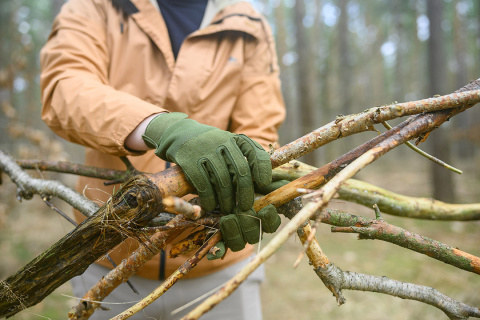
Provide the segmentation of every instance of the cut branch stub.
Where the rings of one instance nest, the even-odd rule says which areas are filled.
[[[0,318],[14,315],[23,309],[37,304],[63,283],[76,276],[83,273],[91,264],[126,238],[135,234],[136,230],[144,226],[162,210],[162,200],[158,188],[145,175],[138,175],[126,182],[118,192],[93,215],[47,250],[33,260],[15,274],[0,282]]]

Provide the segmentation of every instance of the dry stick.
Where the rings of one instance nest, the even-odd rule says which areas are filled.
[[[151,234],[162,231],[166,231],[174,229],[183,229],[201,226],[214,226],[218,224],[220,216],[216,215],[215,216],[211,215],[213,216],[209,216],[193,221],[189,221],[189,220],[176,223],[169,225],[158,226],[152,227],[146,227],[139,230],[148,234]]]
[[[480,257],[478,257],[445,244],[411,232],[395,226],[391,226],[378,218],[374,220],[364,217],[351,214],[337,210],[328,208],[320,212],[316,213],[317,218],[323,223],[335,226],[335,232],[356,232],[365,234],[364,238],[383,240],[400,246],[407,249],[424,254],[430,257],[464,270],[478,274],[480,271]],[[298,212],[303,206],[302,201],[298,198],[277,209],[280,213],[284,214],[287,218],[292,219],[294,212]],[[322,251],[315,254],[323,255]]]
[[[377,159],[388,151],[422,133],[433,129],[454,115],[471,106],[466,106],[456,110],[452,110],[449,112],[437,112],[433,114],[427,114],[416,117],[410,121],[408,120],[396,127],[402,129],[390,138],[385,140],[359,157],[351,163],[328,182],[318,191],[309,195],[308,198],[314,198],[315,201],[310,202],[281,230],[276,235],[258,254],[249,264],[238,273],[214,294],[185,316],[182,320],[188,320],[197,319],[226,298],[257,268],[277,250],[288,238],[295,231],[318,210],[325,206],[338,190],[343,182],[354,175],[365,166]],[[336,290],[333,286],[328,288],[338,297],[341,297],[341,292]],[[383,134],[394,130],[395,128]]]
[[[480,203],[464,204],[452,204],[429,198],[407,196],[390,191],[360,180],[352,179],[348,179],[341,187],[338,192],[338,198],[344,200],[357,203],[370,208],[376,203],[382,212],[396,216],[432,220],[461,221],[480,220]],[[277,168],[273,171],[274,178],[293,181],[317,169],[318,168],[296,161]],[[299,190],[299,192],[308,190]]]
[[[147,261],[154,257],[160,250],[164,248],[167,243],[180,234],[182,230],[168,230],[170,231],[160,232],[155,234],[145,243],[137,248],[127,259],[122,261],[117,267],[111,270],[94,285],[89,290],[82,298],[78,305],[73,307],[68,314],[69,319],[83,320],[88,318],[93,314],[94,310],[100,306],[100,302],[117,287],[131,276]],[[182,220],[184,216],[178,215],[173,220],[166,225],[173,224]]]
[[[303,149],[304,151],[309,148],[305,147],[308,145],[310,148],[310,145],[314,148],[318,147],[320,145],[310,144],[305,144],[305,139],[299,139],[300,141],[299,145],[303,145]],[[256,202],[255,209],[257,210],[261,208],[267,204],[264,202]],[[272,156],[272,162],[274,165],[275,167],[275,161],[274,161],[276,153],[277,154],[279,153],[275,152]],[[182,186],[179,182],[178,187],[179,190]],[[292,153],[296,156],[299,154]],[[154,178],[153,180],[155,181],[156,179]],[[298,144],[298,139],[297,142]],[[398,111],[397,109],[396,111]],[[383,121],[385,121],[384,119]],[[285,160],[284,158],[283,160]],[[158,183],[157,184],[158,186]]]
[[[211,247],[221,240],[221,235],[218,231],[204,243],[195,253],[195,254],[188,259],[157,288],[138,303],[115,317],[111,318],[111,320],[121,320],[129,318],[149,305],[162,295],[185,275],[207,254]]]
[[[168,212],[178,214],[183,214],[185,218],[189,219],[196,220],[200,218],[205,214],[199,205],[194,205],[178,197],[168,196],[163,199],[164,209]]]
[[[415,300],[429,304],[438,308],[445,312],[452,319],[465,319],[469,316],[480,317],[480,310],[460,302],[456,301],[432,288],[414,284],[406,283],[386,278],[345,271],[330,263],[324,266],[320,258],[317,262],[312,263],[314,270],[328,288],[336,293],[337,301],[341,304],[346,301],[341,294],[341,289],[350,290],[355,290],[375,292],[387,294],[405,299]],[[345,213],[338,210],[326,209],[322,211],[317,211],[316,215],[320,217],[322,222],[328,224],[346,227],[369,223],[370,219]],[[284,205],[286,208],[280,206],[279,211],[285,212],[287,217],[291,219],[293,217],[292,213],[302,209],[303,204],[298,198]],[[323,253],[318,248],[312,247],[312,256],[322,257]],[[458,256],[457,261],[463,261],[462,257]],[[431,255],[427,251],[426,255]]]
[[[136,176],[128,182],[116,193],[93,215],[85,220],[76,228],[62,238],[15,273],[0,283],[0,296],[8,286],[18,296],[23,296],[23,305],[19,305],[17,300],[0,298],[0,317],[9,317],[22,310],[24,306],[29,307],[41,301],[62,284],[85,271],[89,266],[125,239],[126,236],[137,236],[137,231],[155,217],[161,209],[161,199],[157,187],[149,180],[142,176]]]

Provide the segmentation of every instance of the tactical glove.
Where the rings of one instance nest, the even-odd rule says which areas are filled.
[[[269,154],[257,143],[245,135],[232,133],[210,126],[201,124],[191,119],[187,119],[187,115],[182,113],[165,113],[157,116],[149,123],[142,138],[148,146],[156,149],[155,154],[163,160],[174,162],[182,168],[188,181],[194,186],[198,193],[204,210],[211,212],[218,204],[222,213],[227,214],[232,213],[237,206],[239,211],[248,211],[252,208],[254,200],[254,183],[261,188],[271,184],[272,170]]]

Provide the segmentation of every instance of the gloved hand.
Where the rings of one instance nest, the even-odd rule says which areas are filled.
[[[262,236],[262,232],[271,233],[275,232],[278,228],[281,222],[280,218],[275,207],[273,205],[269,205],[256,212],[252,209],[246,211],[242,211],[237,208],[234,210],[234,214],[223,216],[220,220],[220,230],[224,239],[216,245],[217,251],[208,253],[206,257],[210,260],[221,258],[225,253],[225,246],[229,248],[233,251],[239,251],[243,249],[247,243],[253,244],[258,243]]]
[[[235,208],[241,211],[248,211],[252,208],[254,200],[254,183],[259,187],[265,187],[271,183],[272,169],[269,154],[257,143],[245,135],[235,134],[213,127],[201,124],[191,119],[187,119],[187,115],[182,113],[165,113],[157,116],[147,126],[143,139],[148,146],[156,149],[155,154],[163,160],[174,162],[182,168],[188,181],[196,188],[204,210],[211,211],[219,204],[222,213],[227,214],[232,213]]]

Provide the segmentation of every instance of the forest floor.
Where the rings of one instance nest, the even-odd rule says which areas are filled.
[[[296,237],[291,237],[281,249],[266,262],[266,278],[262,287],[262,301],[265,320],[302,319],[372,319],[447,319],[443,312],[424,304],[374,293],[345,291],[346,304],[339,307],[332,295],[314,273],[305,257],[296,270],[292,267],[302,247]],[[422,255],[382,241],[359,241],[355,235],[330,233],[330,226],[322,225],[316,234],[322,248],[331,261],[344,270],[389,277],[397,280],[430,286],[455,299],[474,306],[480,307],[480,296],[478,292],[480,277],[475,274],[460,270]],[[19,203],[15,198],[15,187],[5,175],[0,190],[0,280],[13,273],[72,229],[68,222],[46,207],[38,197]],[[408,195],[427,196],[431,195],[428,177],[429,161],[413,156],[407,161],[398,159],[393,155],[386,155],[384,159],[359,173],[356,178],[370,182],[390,190]],[[459,248],[476,256],[480,256],[480,222],[447,222],[414,220],[384,215],[384,219],[388,222]],[[69,283],[59,288],[41,303],[11,318],[19,320],[42,319],[65,319],[69,308],[77,303],[72,297]],[[456,188],[459,196],[457,203],[478,202],[480,175],[472,173],[476,163],[462,165],[454,163],[466,172],[461,176],[456,176]],[[373,210],[338,200],[331,204],[350,213],[374,217]],[[66,185],[73,185],[74,177],[66,177]],[[58,203],[60,209],[69,212],[69,208]],[[264,245],[272,236],[265,236],[263,240]],[[45,178],[58,177],[44,173]]]

